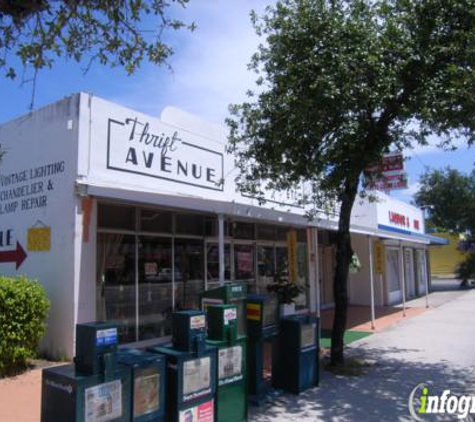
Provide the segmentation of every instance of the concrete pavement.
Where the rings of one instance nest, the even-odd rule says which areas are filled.
[[[373,335],[350,345],[347,350],[347,356],[362,358],[375,362],[367,374],[355,377],[343,376],[335,376],[326,371],[322,371],[321,385],[297,397],[285,394],[273,401],[258,408],[252,408],[250,421],[255,422],[282,421],[401,421],[412,420],[408,410],[408,401],[410,393],[419,383],[431,382],[431,394],[450,388],[452,394],[475,394],[475,290],[463,291],[457,290],[437,298],[437,306],[418,316],[404,320],[382,332]],[[439,415],[427,415],[424,420],[457,420],[457,416]]]

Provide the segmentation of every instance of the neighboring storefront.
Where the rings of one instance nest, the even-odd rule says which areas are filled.
[[[353,224],[352,245],[362,264],[362,268],[354,274],[350,274],[350,303],[362,305],[371,305],[371,289],[367,280],[373,279],[374,302],[375,306],[393,305],[426,294],[430,281],[430,273],[428,269],[428,246],[432,244],[443,244],[445,240],[432,236],[427,236],[425,232],[423,210],[400,201],[395,200],[383,194],[377,194],[374,201],[356,204],[352,217]]]
[[[165,108],[160,120],[87,94],[80,93],[0,126],[0,147],[4,153],[0,168],[0,235],[1,274],[25,274],[40,281],[45,288],[51,304],[47,335],[42,346],[52,355],[71,358],[74,348],[74,327],[76,323],[97,320],[120,321],[120,342],[134,342],[167,337],[170,333],[170,319],[172,311],[199,307],[199,294],[206,289],[232,281],[246,282],[250,292],[263,293],[276,276],[291,278],[304,287],[304,292],[297,300],[297,312],[316,311],[320,303],[331,305],[333,301],[332,283],[335,264],[335,241],[336,217],[323,214],[310,223],[298,201],[303,192],[269,193],[264,204],[239,192],[235,183],[236,171],[233,158],[225,153],[226,135],[223,129],[173,108]],[[428,242],[423,235],[423,219],[416,231],[421,237],[390,231],[380,220],[371,203],[361,208],[371,214],[365,219],[356,219],[354,247],[363,264],[361,274],[354,274],[349,296],[367,296],[368,275],[365,251],[368,236],[383,239],[387,262],[381,285],[374,290],[382,297],[381,303],[391,303],[400,299],[399,267],[391,267],[398,259],[399,239],[403,238],[407,259],[407,276],[416,295],[426,284],[425,247]]]

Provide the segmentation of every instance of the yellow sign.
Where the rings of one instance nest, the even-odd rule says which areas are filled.
[[[51,227],[43,227],[33,228],[28,228],[27,237],[27,249],[30,251],[39,251],[37,252],[46,251],[51,251]]]
[[[374,244],[374,271],[378,274],[383,274],[385,269],[384,248],[384,247],[383,243],[379,241],[375,241]]]
[[[250,320],[260,321],[261,319],[261,305],[259,304],[247,304],[247,319]]]
[[[289,282],[297,282],[298,276],[297,253],[297,234],[295,230],[291,230],[287,232],[288,261],[288,266]]]

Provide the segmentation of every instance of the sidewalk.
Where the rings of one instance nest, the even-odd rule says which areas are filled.
[[[431,381],[436,390],[450,389],[452,394],[475,394],[475,325],[474,321],[475,299],[475,290],[461,292],[456,298],[413,318],[403,320],[384,331],[354,343],[348,347],[346,355],[373,360],[375,364],[366,375],[355,377],[335,376],[323,370],[320,386],[305,393],[300,396],[282,395],[278,399],[259,408],[251,408],[250,422],[285,421],[407,421],[412,420],[408,411],[408,399],[411,392],[419,383]],[[447,415],[438,415],[441,419],[429,418],[433,420],[458,420],[456,416],[446,419]]]
[[[431,380],[442,389],[449,388],[455,393],[475,393],[475,323],[474,319],[475,301],[475,290],[465,291],[431,293],[431,305],[436,306],[413,318],[401,318],[397,323],[382,331],[354,343],[348,347],[346,355],[367,358],[377,362],[368,375],[357,377],[334,376],[326,371],[322,371],[321,386],[299,396],[283,395],[274,401],[259,408],[251,407],[249,420],[253,422],[288,421],[397,421],[410,420],[407,405],[410,392],[419,383]],[[40,418],[41,368],[20,376],[0,381],[0,422],[38,422]]]

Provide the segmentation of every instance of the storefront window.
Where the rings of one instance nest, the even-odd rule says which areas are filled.
[[[216,287],[219,283],[219,247],[217,243],[209,243],[206,248],[207,250],[207,276],[208,288]],[[224,276],[226,281],[231,280],[231,262],[230,245],[225,243],[224,254],[225,272]]]
[[[254,240],[255,238],[255,224],[251,223],[239,222],[234,222],[232,223],[233,229],[233,234],[232,234],[235,239]]]
[[[132,206],[128,206],[109,204],[98,204],[98,227],[110,229],[131,230],[131,231],[135,230],[135,208]]]
[[[251,283],[255,282],[254,254],[254,245],[234,245],[234,255],[235,281],[247,281]]]
[[[275,249],[273,246],[257,246],[258,256],[258,275],[256,284],[254,292],[251,286],[249,286],[251,293],[267,293],[267,285],[274,283],[275,269],[275,255],[274,257]]]
[[[303,243],[299,243],[297,247],[297,256],[298,274],[298,278],[297,283],[304,289],[302,293],[295,299],[295,303],[297,308],[306,308],[308,305],[308,266],[307,249],[307,245]]]
[[[204,228],[204,220],[203,216],[199,215],[191,214],[176,214],[176,234],[188,235],[203,236]]]
[[[172,249],[171,238],[165,238],[150,236],[139,236],[139,250],[138,263],[139,275],[138,279],[139,301],[139,340],[144,340],[169,335],[171,334],[172,298]]]
[[[257,239],[260,240],[265,240],[274,241],[275,239],[275,226],[273,225],[258,224],[257,227]]]
[[[277,247],[276,248],[276,274],[277,274],[283,279],[287,280],[288,278],[288,251],[287,247],[279,246]]]
[[[286,241],[287,239],[287,233],[290,229],[288,227],[280,226],[276,226],[276,240],[281,241]]]
[[[140,230],[145,232],[166,233],[172,233],[172,213],[169,211],[162,210],[140,209]]]
[[[135,304],[136,300],[135,279],[135,236],[119,234],[99,233],[97,241],[97,319],[107,321],[119,323],[119,342],[132,342],[136,340],[136,311]]]
[[[205,224],[205,236],[210,237],[217,237],[219,236],[218,227],[218,218],[216,217],[207,217],[206,216],[204,226]],[[223,224],[224,228],[224,237],[230,237],[232,232],[231,228],[231,224],[229,220],[225,219]]]
[[[200,293],[204,291],[204,263],[203,240],[196,239],[175,239],[174,243],[175,263],[175,310],[196,309],[200,309]]]

